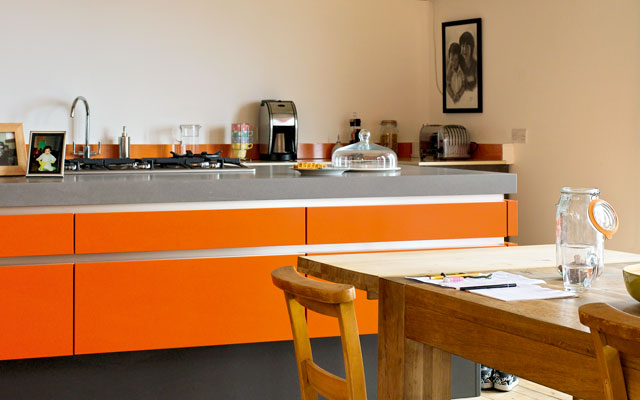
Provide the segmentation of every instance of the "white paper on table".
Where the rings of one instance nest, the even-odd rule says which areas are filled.
[[[511,288],[502,288],[486,289],[470,290],[469,292],[474,293],[504,301],[535,300],[564,298],[573,297],[577,297],[577,294],[569,292],[541,287],[536,285],[518,285],[517,287]]]
[[[528,278],[524,276],[502,271],[497,271],[492,273],[490,278],[469,278],[465,277],[463,281],[455,282],[444,282],[444,279],[431,279],[427,277],[405,277],[408,279],[416,280],[425,283],[436,285],[438,286],[459,289],[464,287],[468,287],[488,285],[513,284],[522,285],[529,285],[544,284],[545,280]],[[500,290],[496,288],[488,290]]]

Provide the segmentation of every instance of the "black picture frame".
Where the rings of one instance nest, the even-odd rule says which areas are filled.
[[[66,131],[31,131],[30,136],[28,160],[27,176],[36,176],[63,177],[64,171],[65,147],[65,141]],[[47,154],[47,148],[50,150]]]
[[[482,52],[482,25],[481,18],[442,22],[442,56],[443,76],[442,80],[443,106],[443,113],[483,113]]]

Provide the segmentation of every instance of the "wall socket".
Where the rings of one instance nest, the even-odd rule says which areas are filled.
[[[513,128],[511,134],[512,143],[517,144],[525,144],[527,139],[527,129],[525,128]]]

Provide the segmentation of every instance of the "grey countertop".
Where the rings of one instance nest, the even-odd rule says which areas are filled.
[[[340,176],[302,176],[287,165],[257,166],[255,173],[240,172],[174,173],[169,174],[157,173],[133,174],[68,175],[63,178],[0,177],[0,207],[82,205],[226,201],[381,197],[469,195],[516,193],[517,183],[516,174],[473,171],[445,168],[401,165],[402,169],[396,173],[348,172]]]

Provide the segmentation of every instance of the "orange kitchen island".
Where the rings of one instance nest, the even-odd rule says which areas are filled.
[[[126,393],[154,396],[154,390],[164,392],[185,386],[200,394],[212,390],[222,398],[250,398],[259,394],[239,384],[242,378],[262,382],[262,398],[295,397],[298,389],[288,317],[281,293],[271,285],[269,271],[283,265],[295,265],[298,255],[506,245],[506,238],[517,235],[517,204],[504,196],[515,192],[515,175],[461,171],[431,175],[408,171],[406,177],[416,177],[404,192],[396,187],[391,194],[374,187],[376,183],[396,185],[395,176],[355,176],[340,180],[304,178],[285,167],[269,167],[250,178],[236,178],[244,185],[289,185],[293,190],[276,193],[237,193],[238,199],[216,194],[216,188],[237,183],[229,174],[215,180],[179,176],[155,178],[165,184],[210,186],[197,201],[178,201],[136,194],[137,201],[122,193],[122,202],[113,201],[115,187],[127,188],[127,177],[108,182],[111,201],[103,204],[82,194],[70,195],[67,204],[12,204],[11,194],[2,199],[7,190],[19,191],[24,181],[0,181],[0,223],[6,228],[0,234],[0,310],[4,327],[0,332],[0,367],[24,383],[45,379],[53,367],[63,380],[95,382],[70,393],[74,396],[100,398],[94,386],[111,382],[101,393],[106,398]],[[356,311],[366,359],[367,346],[375,350],[377,303],[359,292]],[[321,318],[309,317],[310,330],[322,354],[335,343],[338,329]],[[433,178],[451,177],[451,188],[416,193],[415,185]],[[478,190],[456,187],[455,178],[502,181],[493,188]],[[17,389],[37,396],[30,387],[4,390],[13,382],[0,380],[0,397],[11,397]],[[83,177],[72,182],[45,182],[49,185],[94,185],[101,178]],[[324,198],[312,190],[306,198],[294,188],[327,185]],[[133,382],[117,378],[123,366],[130,366],[127,373],[141,376]],[[351,187],[347,198],[334,192],[341,184]],[[147,182],[132,181],[152,194],[157,188]],[[96,371],[106,371],[104,381]],[[361,196],[352,196],[360,185]]]

